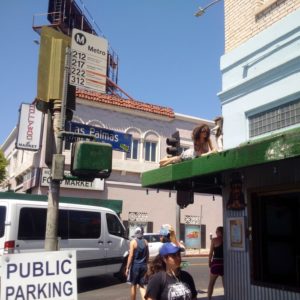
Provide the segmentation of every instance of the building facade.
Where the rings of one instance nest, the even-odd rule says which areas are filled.
[[[296,116],[299,108],[299,49],[298,45],[299,39],[299,1],[267,1],[237,1],[225,1],[225,30],[226,54],[221,57],[222,90],[219,94],[224,122],[224,149],[234,148],[250,140],[265,137],[276,132],[281,132],[287,128],[296,127],[299,122]],[[256,11],[260,8],[266,9]]]
[[[210,235],[222,222],[221,197],[203,194],[195,195],[193,204],[179,211],[176,201],[176,191],[170,190],[145,189],[141,187],[140,178],[142,172],[159,167],[159,160],[166,155],[166,138],[171,136],[175,131],[180,131],[181,147],[186,148],[192,147],[191,132],[195,126],[205,123],[211,128],[215,125],[212,121],[176,113],[170,108],[145,103],[138,101],[123,99],[119,97],[78,90],[77,92],[76,107],[72,121],[78,124],[83,124],[90,127],[94,134],[98,134],[96,130],[107,129],[124,134],[127,133],[132,135],[131,149],[129,153],[113,150],[112,172],[109,178],[101,180],[96,178],[92,183],[85,181],[64,180],[61,184],[60,195],[70,197],[109,200],[122,200],[123,204],[121,216],[131,235],[136,226],[142,226],[148,232],[158,232],[162,224],[169,223],[180,232],[180,238],[186,242],[191,252],[200,253],[210,246]],[[46,162],[47,158],[46,148],[50,145],[46,143],[47,127],[47,121],[45,117],[44,124],[43,140],[41,150],[36,152],[20,150],[15,148],[17,129],[13,130],[2,146],[5,156],[9,161],[7,181],[3,183],[2,190],[11,190],[16,192],[46,195],[48,191],[48,185],[50,173],[49,167]],[[65,174],[69,174],[71,159],[70,143],[65,142],[63,154],[65,155]],[[197,242],[190,234],[192,232],[197,232]],[[215,143],[214,135],[211,140]],[[176,220],[180,219],[180,225]]]
[[[225,184],[223,189],[224,225],[226,230],[225,245],[226,249],[225,264],[225,291],[226,299],[256,300],[261,299],[300,299],[300,254],[299,250],[300,240],[298,234],[300,211],[300,200],[299,147],[300,103],[300,59],[299,55],[300,27],[300,2],[296,0],[284,1],[269,0],[261,1],[225,0],[225,29],[226,53],[221,57],[222,90],[219,94],[224,121],[224,149],[231,149],[253,147],[256,151],[248,152],[251,156],[243,158],[249,161],[249,167],[239,168],[233,171],[229,170],[222,173]],[[265,165],[257,165],[254,161],[262,153]],[[269,141],[267,147],[263,150],[263,144]],[[239,204],[234,204],[235,194]],[[293,151],[294,157],[288,158]]]
[[[300,224],[300,102],[300,59],[299,55],[300,27],[300,2],[295,0],[278,1],[272,0],[261,1],[225,0],[225,24],[226,52],[221,58],[222,90],[219,94],[222,107],[224,138],[224,151],[195,159],[187,163],[174,166],[167,170],[156,169],[142,174],[142,183],[143,187],[164,188],[190,189],[199,192],[209,184],[211,193],[221,193],[223,200],[224,238],[224,292],[226,300],[265,300],[300,299],[300,240],[298,232]]]

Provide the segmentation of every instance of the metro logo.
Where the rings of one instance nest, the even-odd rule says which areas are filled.
[[[84,34],[80,33],[76,33],[74,36],[74,39],[76,43],[82,46],[86,44],[86,38]]]

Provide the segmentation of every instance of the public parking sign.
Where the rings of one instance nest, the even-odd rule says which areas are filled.
[[[8,254],[1,257],[2,262],[1,287],[1,299],[10,300],[17,300],[15,299],[26,300],[44,299],[51,300],[77,300],[77,286],[76,251],[53,251],[16,254]]]
[[[103,93],[107,92],[106,91],[107,58],[108,56],[108,43],[106,39],[93,35],[77,29],[73,29],[72,33],[71,50],[71,66],[69,83],[75,86],[92,90]]]

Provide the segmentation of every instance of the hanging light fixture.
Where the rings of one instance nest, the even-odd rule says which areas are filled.
[[[212,2],[205,7],[204,8],[200,7],[199,7],[197,11],[194,15],[194,16],[199,17],[203,15],[208,8],[212,6],[218,2],[222,1],[220,0],[216,0]]]

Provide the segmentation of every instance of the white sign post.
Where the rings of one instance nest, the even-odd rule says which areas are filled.
[[[69,83],[75,86],[92,90],[103,93],[106,93],[106,84],[108,43],[106,39],[93,35],[77,29],[73,29],[72,34],[71,48],[72,52],[70,79]]]
[[[58,251],[27,253],[6,255],[2,256],[1,293],[1,299],[10,300],[33,300],[37,299],[58,300],[77,300],[77,281],[76,258],[76,251]]]

